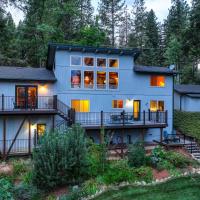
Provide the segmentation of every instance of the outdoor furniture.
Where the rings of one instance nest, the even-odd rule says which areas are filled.
[[[121,112],[121,114],[113,114],[109,117],[111,118],[111,123],[123,123],[123,116],[124,118],[124,122],[127,123],[128,123],[128,122],[133,120],[133,115],[129,115],[125,113],[124,116]]]
[[[164,142],[168,143],[166,144],[171,143],[180,143],[180,137],[178,136],[177,135],[175,131],[172,132],[172,134],[168,134],[168,132],[166,131],[164,131]]]

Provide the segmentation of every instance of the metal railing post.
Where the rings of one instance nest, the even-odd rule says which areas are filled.
[[[4,104],[5,106],[4,98],[4,94],[2,94],[2,112],[4,109]]]
[[[143,111],[143,123],[145,126],[145,120],[146,122],[145,115],[145,111]]]
[[[103,127],[103,111],[101,111],[101,116],[100,114],[101,120],[101,127]]]
[[[168,111],[166,109],[165,114],[165,123],[168,124]]]
[[[54,95],[53,98],[53,109],[57,110],[57,95]]]

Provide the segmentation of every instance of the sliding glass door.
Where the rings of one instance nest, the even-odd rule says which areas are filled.
[[[133,103],[133,110],[134,120],[138,121],[139,120],[140,120],[141,104],[141,101],[139,100],[134,100]]]

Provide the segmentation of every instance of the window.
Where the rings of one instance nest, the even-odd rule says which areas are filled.
[[[164,111],[164,101],[159,101],[154,100],[150,101],[150,110],[154,112],[157,111]]]
[[[82,57],[80,56],[71,56],[71,66],[81,66],[82,64]]]
[[[90,101],[88,100],[71,100],[71,106],[74,110],[75,109],[76,112],[90,112]]]
[[[118,87],[118,72],[109,72],[109,88],[112,89],[117,89]]]
[[[119,67],[119,64],[118,59],[109,59],[109,67],[115,68]]]
[[[123,108],[123,100],[113,100],[112,103],[112,108]]]
[[[71,73],[71,88],[80,88],[81,86],[81,71],[79,70],[72,70]]]
[[[84,65],[87,66],[94,66],[94,58],[90,57],[85,57],[84,60]]]
[[[165,85],[165,77],[163,76],[151,76],[150,81],[150,85],[156,87],[164,87]]]
[[[106,72],[102,71],[97,71],[97,88],[100,89],[105,89],[106,87]]]
[[[85,71],[84,74],[84,87],[87,88],[88,88],[92,89],[94,86],[94,72],[92,71]]]
[[[104,58],[97,58],[97,67],[106,67],[106,59]]]
[[[37,132],[38,136],[40,136],[44,135],[44,134],[46,131],[46,124],[37,124]]]

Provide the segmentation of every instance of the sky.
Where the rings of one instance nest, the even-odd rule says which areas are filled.
[[[146,7],[148,11],[152,9],[154,10],[158,19],[158,21],[163,22],[163,20],[167,17],[169,8],[170,8],[171,2],[171,0],[146,0]],[[22,12],[18,9],[12,7],[8,7],[7,10],[8,11],[11,13],[16,24],[18,24],[20,20],[23,20],[24,16]],[[133,3],[133,0],[126,0],[126,4],[127,4],[129,8],[131,8]],[[92,3],[95,8],[97,8],[99,0],[92,0]],[[191,0],[187,0],[187,1],[190,5]]]

